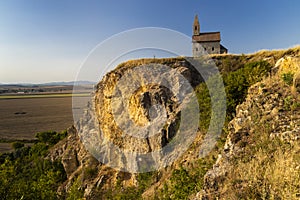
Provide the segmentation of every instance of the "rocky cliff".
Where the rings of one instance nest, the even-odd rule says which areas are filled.
[[[60,193],[68,193],[73,185],[80,181],[79,185],[86,198],[102,198],[102,194],[115,187],[127,187],[138,186],[137,173],[151,171],[165,167],[183,151],[187,149],[186,142],[191,142],[189,138],[194,139],[198,124],[198,117],[191,117],[187,119],[190,126],[186,126],[185,129],[179,127],[177,122],[184,119],[180,115],[184,109],[186,97],[197,99],[193,94],[193,88],[203,81],[201,76],[192,65],[183,58],[169,59],[145,59],[123,63],[113,71],[109,73],[98,83],[92,99],[81,120],[68,130],[68,138],[62,141],[53,148],[49,156],[53,160],[61,159],[68,177],[66,183],[59,188]],[[134,129],[129,130],[133,125],[128,124],[128,117],[135,123]],[[142,73],[134,70],[139,70],[144,66],[149,67],[144,69]],[[180,128],[181,137],[176,133]],[[133,89],[127,86],[132,83]],[[123,110],[129,113],[122,114]],[[168,146],[167,151],[162,150]],[[175,149],[173,144],[178,144]],[[194,134],[192,138],[188,136]]]
[[[58,189],[59,193],[69,196],[73,193],[79,193],[76,198],[83,197],[87,199],[131,199],[135,198],[150,199],[180,199],[184,198],[195,199],[248,199],[284,199],[283,195],[291,195],[290,199],[298,199],[300,178],[299,169],[300,163],[299,152],[300,107],[299,98],[299,63],[300,47],[291,50],[271,52],[267,51],[249,55],[228,55],[212,56],[220,71],[225,75],[242,68],[247,63],[259,61],[265,61],[274,67],[267,77],[250,87],[245,101],[237,107],[234,118],[229,113],[227,119],[231,120],[226,126],[216,146],[210,154],[203,158],[199,158],[200,149],[206,129],[197,129],[195,135],[189,145],[175,146],[179,150],[184,150],[183,154],[177,157],[176,153],[164,154],[150,154],[154,151],[160,151],[174,141],[179,143],[184,142],[184,138],[176,140],[182,107],[182,102],[175,101],[182,86],[182,80],[175,74],[180,74],[197,91],[206,91],[198,88],[203,79],[192,65],[185,58],[163,59],[147,59],[125,62],[109,73],[98,83],[93,97],[83,119],[68,130],[68,137],[57,144],[47,156],[53,160],[61,160],[68,178],[62,186]],[[138,68],[152,63],[159,70],[149,73],[144,78],[138,70],[136,76],[126,75],[127,71],[133,71]],[[149,132],[137,131],[140,127],[149,126],[155,121],[165,121],[163,128],[155,129],[154,134],[149,136]],[[123,132],[129,127],[126,118],[130,118],[139,128]],[[134,88],[133,93],[126,88],[122,81],[130,82]],[[163,75],[170,78],[171,82],[163,82],[156,77]],[[118,149],[125,149],[133,154],[118,153]],[[195,127],[188,127],[184,133],[188,135]],[[149,163],[159,169],[152,171],[148,169]],[[160,65],[169,66],[168,70],[161,70]],[[167,161],[176,157],[173,163],[166,165]],[[278,177],[285,177],[286,182],[280,182]],[[172,83],[174,91],[165,86]],[[124,107],[128,108],[128,113],[123,115]],[[192,93],[188,92],[183,95],[188,98]],[[151,155],[149,157],[137,156],[137,154]],[[106,145],[113,145],[113,148],[105,149]],[[156,84],[147,84],[147,79],[151,81]],[[126,106],[122,97],[128,99]],[[202,98],[201,94],[197,94],[198,99]],[[250,176],[254,170],[256,176]],[[141,170],[146,173],[136,173]],[[192,125],[195,119],[191,118]],[[211,118],[209,113],[206,117]],[[254,69],[259,70],[259,66]],[[284,192],[279,191],[284,188]],[[97,131],[102,130],[101,134]]]

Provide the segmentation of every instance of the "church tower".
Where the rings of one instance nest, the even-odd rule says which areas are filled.
[[[194,19],[193,28],[193,35],[200,35],[200,24],[198,19],[198,15],[196,15]]]
[[[206,54],[204,53],[211,54],[221,54],[225,53],[225,55],[228,51],[224,46],[220,44],[221,38],[220,32],[200,32],[200,25],[198,17],[198,15],[196,15],[194,19],[193,26],[192,46],[192,53],[193,57],[201,57],[199,56]]]

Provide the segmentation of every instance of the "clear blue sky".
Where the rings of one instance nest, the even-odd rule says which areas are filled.
[[[61,0],[0,0],[0,83],[12,83],[29,82],[36,83],[54,81],[70,81],[74,80],[79,67],[89,53],[98,43],[115,34],[129,29],[143,27],[161,27],[175,30],[191,36],[194,15],[198,13],[202,31],[221,31],[222,44],[228,48],[230,53],[250,53],[262,49],[278,49],[291,47],[300,44],[300,0],[254,0],[250,1],[230,0],[189,0],[185,1],[175,0],[89,0],[85,1]]]

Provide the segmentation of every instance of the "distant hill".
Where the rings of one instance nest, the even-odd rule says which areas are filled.
[[[72,81],[68,82],[52,82],[40,84],[41,85],[48,86],[63,85],[92,85],[96,84],[96,82],[86,81]]]
[[[29,83],[4,84],[0,84],[0,94],[2,95],[15,94],[20,94],[24,93],[29,94],[53,93],[72,93],[74,86],[76,87],[77,92],[82,91],[80,92],[88,90],[94,86],[95,84],[94,82],[86,81],[72,81],[70,82],[53,82],[37,84]]]
[[[40,83],[36,83],[38,84],[32,83],[10,83],[8,84],[4,83],[0,83],[0,86],[9,86],[24,87],[41,86],[64,86],[81,85],[92,85],[96,84],[96,82],[86,81],[73,81],[65,82],[61,81],[63,82],[56,82]]]

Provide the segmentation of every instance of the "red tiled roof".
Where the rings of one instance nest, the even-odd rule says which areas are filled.
[[[210,32],[206,33],[200,33],[200,35],[193,35],[192,39],[194,40],[192,41],[201,42],[206,42],[217,41],[221,41],[220,32]]]

